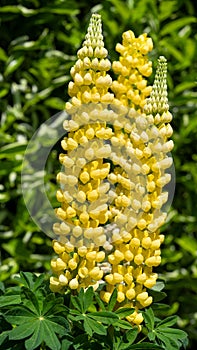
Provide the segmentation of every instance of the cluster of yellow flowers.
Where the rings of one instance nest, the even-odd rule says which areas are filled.
[[[122,44],[116,44],[116,51],[120,53],[120,58],[118,62],[113,62],[112,67],[114,71],[118,76],[117,81],[114,81],[112,85],[112,89],[117,97],[124,105],[128,105],[130,108],[134,108],[142,111],[145,104],[146,97],[150,95],[151,90],[151,86],[147,86],[147,80],[144,78],[151,75],[152,71],[152,62],[148,60],[147,53],[152,50],[153,46],[152,40],[151,38],[147,38],[147,34],[145,33],[136,38],[133,32],[130,30],[122,34],[123,40]]]
[[[168,194],[164,187],[171,181],[171,175],[165,171],[172,166],[172,159],[169,154],[173,147],[173,142],[169,139],[172,134],[170,123],[172,117],[168,109],[166,78],[167,66],[165,57],[159,58],[153,87],[148,87],[146,78],[152,73],[151,63],[146,55],[152,48],[152,40],[144,34],[136,38],[131,30],[123,34],[123,43],[117,45],[117,51],[121,54],[119,62],[114,62],[112,68],[117,75],[117,81],[113,81],[107,72],[112,66],[107,57],[108,52],[104,47],[100,16],[93,13],[83,46],[77,53],[78,59],[71,71],[72,79],[68,88],[71,100],[65,104],[69,116],[63,123],[67,133],[62,142],[63,153],[59,154],[63,170],[56,176],[61,188],[57,192],[57,199],[62,205],[55,211],[60,222],[54,224],[54,231],[59,239],[53,241],[53,248],[58,257],[51,260],[51,266],[55,276],[51,277],[50,286],[52,291],[63,293],[67,288],[78,290],[92,286],[95,290],[102,284],[100,296],[103,301],[108,303],[115,288],[117,289],[117,307],[133,307],[136,311],[127,317],[128,321],[139,326],[144,319],[139,310],[152,304],[152,297],[148,295],[147,288],[153,288],[157,279],[157,274],[153,272],[153,267],[161,264],[160,246],[164,239],[158,228],[165,222],[166,216],[162,206],[168,201]]]

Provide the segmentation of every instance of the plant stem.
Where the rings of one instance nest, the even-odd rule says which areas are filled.
[[[137,344],[141,343],[148,337],[146,336],[144,337],[140,340],[139,340]]]

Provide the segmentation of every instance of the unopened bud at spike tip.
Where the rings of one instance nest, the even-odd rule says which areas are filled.
[[[169,108],[167,94],[167,60],[164,56],[160,56],[159,58],[154,81],[152,89],[152,91],[149,98],[146,99],[146,103],[144,107],[144,112],[149,114],[153,113],[155,116],[157,113],[161,114],[165,112],[168,112]]]

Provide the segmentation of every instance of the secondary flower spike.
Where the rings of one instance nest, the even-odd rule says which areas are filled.
[[[133,32],[130,30],[122,34],[123,40],[122,44],[116,44],[116,51],[120,53],[120,57],[118,62],[113,62],[112,68],[117,75],[118,73],[118,79],[112,83],[112,90],[115,92],[116,96],[123,104],[141,111],[145,103],[146,97],[150,95],[151,90],[151,86],[147,86],[147,80],[146,78],[150,76],[152,72],[152,62],[148,60],[148,52],[152,50],[153,46],[152,39],[148,37],[146,33],[143,34],[136,38]]]
[[[100,298],[107,304],[115,288],[117,290],[117,307],[130,307],[135,309],[134,313],[127,317],[128,321],[139,326],[143,320],[141,309],[152,304],[152,297],[148,295],[147,289],[152,288],[156,283],[157,275],[152,269],[161,263],[160,246],[164,239],[164,235],[160,234],[160,228],[164,223],[167,215],[162,207],[168,200],[168,193],[165,188],[172,178],[168,170],[172,164],[172,159],[169,153],[173,147],[173,142],[169,139],[173,133],[170,123],[172,117],[168,109],[166,77],[167,69],[166,59],[161,56],[158,61],[158,65],[153,86],[147,86],[147,78],[152,72],[152,64],[148,59],[147,54],[152,48],[152,40],[144,34],[135,39],[134,33],[130,31],[123,33],[123,43],[116,46],[117,50],[120,54],[120,60],[113,63],[113,68],[118,78],[113,82],[108,72],[111,67],[103,41],[100,15],[93,13],[82,48],[77,53],[78,59],[71,71],[72,80],[69,84],[68,90],[71,100],[66,103],[66,110],[69,115],[64,124],[67,133],[62,142],[63,152],[59,155],[63,170],[56,176],[61,188],[57,192],[57,198],[61,205],[56,211],[59,222],[54,224],[54,231],[59,238],[53,242],[53,248],[58,257],[51,260],[51,265],[54,275],[50,281],[51,291],[64,293],[68,288],[72,291],[93,286],[96,291],[101,286]]]

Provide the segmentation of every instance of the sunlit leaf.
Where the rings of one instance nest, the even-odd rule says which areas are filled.
[[[176,241],[182,248],[190,253],[194,256],[197,256],[197,243],[196,239],[192,238],[193,237],[184,236],[180,238],[175,239],[177,240]]]
[[[17,69],[18,69],[23,62],[24,60],[24,56],[14,57],[15,56],[10,56],[10,57],[8,61],[7,66],[4,73],[6,77],[7,76],[11,74]]]
[[[164,21],[166,19],[170,17],[170,16],[176,8],[177,2],[178,1],[165,0],[165,2],[160,2],[159,11],[160,9],[159,17],[160,21]]]
[[[24,152],[26,148],[27,144],[26,142],[17,142],[1,147],[0,150],[0,158],[8,157],[10,156],[14,156]]]
[[[192,23],[196,23],[197,21],[196,17],[190,16],[186,16],[188,17],[179,18],[181,19],[173,20],[172,22],[165,25],[160,32],[161,36],[163,36],[172,32],[174,32],[178,30],[188,24]]]
[[[0,48],[0,60],[6,62],[8,58],[5,51],[1,46]]]
[[[53,97],[55,98],[49,98],[45,100],[45,105],[49,107],[53,108],[57,110],[64,110],[65,104],[65,102],[59,98]]]
[[[175,87],[175,93],[177,93],[177,94],[182,92],[183,91],[190,89],[192,89],[197,86],[197,82],[193,82],[185,81],[187,82],[183,82]]]

